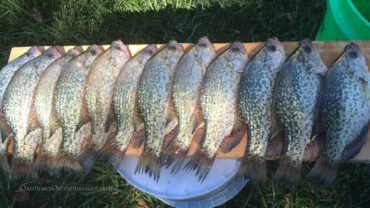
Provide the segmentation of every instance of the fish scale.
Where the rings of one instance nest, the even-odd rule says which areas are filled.
[[[356,44],[350,43],[345,48],[344,52],[339,58],[331,67],[328,74],[323,95],[320,109],[322,128],[321,130],[325,132],[326,143],[319,159],[309,174],[308,179],[314,182],[323,184],[329,186],[334,182],[336,175],[338,163],[343,160],[347,160],[355,156],[361,149],[367,137],[370,116],[369,97],[370,93],[368,85],[370,74],[367,67],[363,53]]]
[[[266,154],[269,140],[273,133],[275,123],[272,108],[273,92],[275,84],[275,80],[278,72],[286,57],[284,49],[280,42],[276,39],[269,39],[264,46],[247,66],[244,72],[241,80],[239,98],[239,107],[241,116],[247,127],[249,133],[246,154],[240,172],[253,181],[263,184],[266,180]]]
[[[275,111],[285,137],[285,142],[284,152],[281,158],[279,167],[274,176],[274,180],[284,183],[292,184],[297,184],[300,178],[301,168],[305,146],[311,141],[311,137],[317,113],[320,95],[327,69],[322,61],[319,53],[310,40],[305,39],[300,42],[299,48],[296,51],[283,66],[283,68],[278,76],[278,81],[275,93],[276,105]]]

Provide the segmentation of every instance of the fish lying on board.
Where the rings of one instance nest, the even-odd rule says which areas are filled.
[[[115,83],[114,96],[114,108],[117,119],[118,132],[115,138],[109,142],[104,150],[105,154],[111,156],[110,163],[113,167],[117,167],[121,161],[128,146],[131,140],[134,139],[134,147],[139,147],[143,136],[134,134],[144,129],[144,124],[140,117],[137,107],[137,91],[138,85],[144,66],[147,62],[157,50],[156,45],[149,45],[128,61],[123,67]]]
[[[177,65],[172,92],[172,96],[175,110],[178,117],[178,132],[176,137],[169,146],[164,149],[166,159],[169,164],[175,162],[171,171],[175,173],[181,168],[184,161],[186,159],[195,130],[201,126],[204,126],[204,122],[201,114],[200,113],[199,98],[201,86],[206,69],[209,64],[216,56],[215,49],[206,36],[199,39],[197,44],[193,46],[190,50],[186,52]]]
[[[45,170],[53,167],[56,158],[62,141],[62,138],[55,136],[51,138],[51,135],[61,126],[57,118],[56,113],[54,109],[54,92],[56,87],[57,81],[64,66],[67,62],[81,53],[83,49],[80,47],[74,47],[67,52],[63,57],[55,61],[49,65],[42,75],[36,89],[35,100],[35,110],[37,119],[41,126],[42,130],[42,138],[40,150],[36,160],[35,167],[37,170],[41,169]],[[55,140],[52,139],[59,139]]]
[[[306,145],[310,142],[317,115],[319,103],[319,99],[327,69],[320,56],[318,51],[309,39],[304,39],[299,44],[298,48],[284,65],[278,75],[277,79],[274,102],[275,109],[274,110],[277,116],[278,122],[281,126],[285,140],[285,145],[283,154],[280,160],[279,166],[274,176],[273,180],[283,183],[295,185],[299,182],[301,172],[302,160]]]
[[[325,82],[325,86],[320,106],[321,130],[325,132],[325,145],[319,160],[318,160],[309,174],[307,178],[311,181],[329,186],[333,183],[336,177],[338,163],[343,160],[348,160],[355,156],[361,149],[367,138],[369,126],[370,112],[370,90],[369,86],[370,76],[365,60],[364,55],[356,43],[351,43],[345,46],[344,52],[335,63],[331,66]]]
[[[78,172],[90,170],[92,165],[86,157],[85,163],[81,164],[82,148],[83,142],[85,141],[85,137],[77,137],[77,132],[81,131],[86,132],[85,128],[90,127],[89,119],[87,113],[86,101],[84,101],[86,80],[92,63],[98,55],[102,53],[103,49],[97,45],[92,45],[83,53],[74,58],[66,64],[65,64],[63,69],[57,82],[54,101],[55,109],[58,119],[62,127],[62,141],[60,153],[58,155],[58,159],[57,163],[58,168],[62,168]]]
[[[207,177],[207,176],[211,168],[217,152],[224,138],[232,134],[239,129],[241,125],[239,120],[238,109],[238,93],[241,74],[246,65],[248,58],[247,54],[242,43],[238,42],[234,42],[231,46],[215,59],[208,67],[205,73],[205,77],[202,84],[200,100],[201,111],[205,121],[205,130],[204,141],[186,166],[196,171],[196,174],[201,182]],[[231,141],[230,145],[234,145],[232,141]]]
[[[114,119],[114,111],[112,101],[113,101],[114,85],[117,78],[124,64],[130,59],[131,55],[127,47],[120,41],[113,41],[110,47],[97,57],[92,64],[86,82],[86,93],[85,97],[87,104],[88,113],[92,126],[92,137],[90,142],[91,154],[100,153],[106,143],[106,139],[109,138],[106,133],[116,133],[108,131],[113,123]]]
[[[12,135],[4,117],[3,112],[3,100],[5,92],[12,78],[18,69],[28,62],[42,54],[45,50],[41,47],[33,46],[26,52],[14,60],[9,63],[1,69],[0,74],[1,79],[0,80],[0,142],[1,140],[0,147],[0,165],[2,170],[6,177],[11,177],[11,172],[8,160],[7,159],[6,150],[9,143],[12,137]]]
[[[175,69],[180,58],[183,54],[183,46],[173,40],[155,54],[146,64],[139,82],[138,93],[138,108],[145,127],[144,149],[141,155],[135,171],[137,173],[146,172],[158,182],[160,175],[160,168],[163,163],[161,153],[165,135],[173,130],[177,124],[177,119],[172,107],[171,92]]]
[[[248,64],[242,76],[240,85],[239,98],[239,109],[241,117],[247,126],[248,134],[248,143],[243,163],[243,167],[240,171],[241,173],[251,180],[261,184],[265,183],[266,179],[266,157],[268,142],[274,132],[274,126],[275,124],[272,107],[273,93],[276,77],[286,57],[284,49],[278,39],[275,38],[267,40],[264,46]]]
[[[39,124],[35,116],[34,107],[34,100],[36,87],[41,76],[45,69],[53,62],[65,53],[57,47],[52,47],[47,50],[41,55],[31,61],[28,62],[17,70],[9,84],[4,96],[3,104],[4,116],[8,124],[14,135],[14,151],[11,164],[12,173],[16,176],[23,176],[28,177],[33,175],[32,167],[34,160],[34,155],[37,144],[39,143],[41,138],[37,137]],[[32,132],[34,130],[37,132]]]

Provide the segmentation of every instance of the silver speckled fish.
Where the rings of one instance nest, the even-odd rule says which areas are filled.
[[[106,143],[105,138],[107,139],[106,134],[113,121],[113,111],[114,111],[112,103],[113,99],[114,85],[117,78],[123,66],[131,57],[129,50],[121,41],[115,41],[110,45],[112,46],[97,57],[92,64],[86,83],[86,93],[85,97],[87,104],[88,115],[91,120],[92,128],[92,137],[90,143],[93,152],[100,152]]]
[[[183,46],[173,40],[160,50],[149,60],[145,66],[139,83],[138,98],[138,105],[140,114],[144,122],[145,130],[145,134],[144,149],[141,155],[135,172],[146,172],[158,182],[160,175],[160,168],[163,163],[160,158],[162,148],[166,133],[170,132],[177,124],[177,120],[172,109],[171,92],[175,69],[180,58],[183,54]]]
[[[102,53],[103,49],[95,45],[91,45],[85,52],[74,58],[65,65],[57,82],[54,105],[57,116],[60,123],[63,128],[63,140],[62,145],[58,159],[60,164],[58,166],[70,169],[78,172],[84,169],[79,161],[79,157],[81,156],[81,140],[76,137],[76,131],[84,126],[89,120],[87,114],[87,110],[86,103],[84,99],[86,79],[90,69],[90,66],[97,56]]]
[[[7,158],[6,153],[6,149],[11,138],[10,131],[3,114],[3,100],[6,89],[16,71],[20,68],[26,63],[42,54],[44,49],[36,46],[32,47],[25,53],[9,63],[1,69],[0,74],[0,142],[1,140],[0,147],[0,164],[4,174],[9,177],[11,173],[9,164]]]
[[[369,104],[370,102],[370,91],[369,87],[370,75],[364,56],[359,47],[354,43],[350,43],[345,47],[344,52],[336,62],[331,66],[326,80],[320,108],[321,126],[326,136],[325,146],[320,158],[309,174],[308,179],[317,183],[322,183],[327,186],[331,185],[334,181],[336,177],[337,169],[339,162],[343,160],[348,160],[355,156],[361,149],[366,140],[369,126],[370,112]]]
[[[116,168],[122,160],[122,158],[132,138],[133,139],[141,140],[135,137],[133,133],[143,129],[144,125],[139,115],[137,107],[137,91],[139,80],[145,65],[149,59],[157,50],[156,45],[149,45],[126,63],[123,67],[115,83],[114,98],[114,107],[118,123],[118,129],[117,136],[107,146],[106,153],[111,155],[110,163]]]
[[[196,171],[196,174],[201,182],[207,177],[207,176],[211,168],[217,152],[225,137],[229,136],[234,132],[240,128],[238,110],[238,93],[241,74],[247,63],[248,57],[246,52],[242,43],[238,42],[234,42],[231,47],[218,56],[209,66],[206,71],[204,80],[202,86],[200,100],[201,111],[205,121],[205,129],[204,141],[199,150],[194,154],[189,162],[186,166]]]
[[[272,108],[273,93],[276,77],[286,57],[284,49],[278,39],[268,39],[265,45],[249,63],[244,72],[240,83],[239,104],[240,115],[247,126],[248,133],[248,141],[246,153],[244,160],[245,164],[245,168],[241,172],[251,180],[261,184],[265,183],[266,179],[266,157],[268,142],[274,132],[274,118]]]
[[[34,154],[37,142],[39,142],[35,136],[29,137],[33,139],[32,141],[27,139],[26,135],[38,127],[38,123],[35,118],[34,105],[34,99],[36,87],[41,75],[48,66],[57,59],[61,57],[63,53],[59,51],[57,47],[52,47],[47,50],[40,56],[22,66],[14,75],[5,93],[3,102],[4,108],[4,116],[8,124],[14,135],[14,150],[11,167],[13,174],[21,176],[31,176],[32,170],[32,166],[34,159]]]
[[[58,141],[53,140],[49,140],[51,136],[60,125],[55,112],[54,107],[54,94],[56,87],[57,81],[64,66],[70,60],[78,55],[82,52],[82,47],[76,47],[71,49],[67,52],[65,56],[55,61],[49,65],[42,75],[36,89],[35,100],[35,105],[36,117],[42,128],[42,132],[43,136],[42,139],[40,152],[35,163],[36,169],[45,169],[49,164],[54,162],[61,144],[62,140]],[[47,145],[50,141],[53,145]],[[53,148],[49,150],[47,147]]]
[[[299,43],[299,47],[284,65],[278,75],[274,101],[275,111],[285,137],[285,150],[280,160],[280,164],[274,176],[273,180],[283,183],[294,185],[298,183],[300,178],[301,172],[302,161],[306,145],[310,142],[318,109],[319,99],[327,69],[320,56],[318,51],[309,39],[304,39]]]
[[[167,155],[167,161],[170,165],[174,161],[175,163],[171,172],[175,173],[180,169],[188,153],[195,129],[204,124],[203,119],[199,112],[200,112],[199,100],[200,90],[203,79],[206,69],[209,64],[216,56],[215,49],[207,37],[203,37],[198,40],[198,44],[192,47],[180,60],[176,69],[172,93],[174,108],[178,117],[178,132],[177,137],[173,140],[171,145],[164,150]]]

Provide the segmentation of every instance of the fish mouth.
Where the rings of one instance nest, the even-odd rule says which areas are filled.
[[[313,46],[313,42],[308,38],[304,38],[301,42],[300,40],[299,47],[301,48],[307,53],[311,53]]]
[[[198,41],[198,46],[201,47],[208,48],[213,47],[213,46],[209,40],[206,36],[201,37]]]
[[[93,56],[94,56],[98,54],[102,51],[105,50],[100,46],[96,45],[92,45],[86,50]]]
[[[44,55],[50,58],[53,58],[61,56],[64,54],[65,54],[65,52],[64,47],[59,46],[55,46],[53,47],[52,47],[48,49],[44,52]]]
[[[273,52],[277,50],[282,50],[283,48],[281,43],[278,38],[274,37],[269,39],[268,39],[265,44],[268,50]]]
[[[348,56],[352,58],[356,58],[361,54],[361,50],[359,46],[355,43],[354,42],[350,42],[350,43],[346,45],[344,50],[347,55],[348,53]]]
[[[36,56],[38,56],[42,54],[45,50],[45,48],[41,46],[33,46],[29,51],[27,54],[29,57],[32,53],[33,54]]]
[[[126,53],[130,52],[129,51],[126,45],[120,40],[115,40],[117,41],[113,41],[111,45],[111,47],[115,50],[122,51]]]
[[[231,51],[235,52],[239,52],[246,53],[244,46],[240,41],[236,41],[232,43],[231,47]]]
[[[174,50],[176,51],[183,52],[183,50],[184,50],[182,45],[180,44],[175,40],[171,40],[171,42],[170,40],[167,46],[170,50]]]

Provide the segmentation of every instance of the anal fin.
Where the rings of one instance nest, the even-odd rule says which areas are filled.
[[[224,153],[228,153],[229,152],[235,147],[239,144],[242,139],[244,134],[246,133],[246,129],[242,127],[241,128],[232,133],[232,134],[225,137],[220,145],[219,150]]]
[[[362,128],[360,133],[354,140],[354,141],[347,145],[343,151],[341,155],[341,159],[345,161],[352,159],[354,157],[360,152],[368,137],[370,132],[369,129],[370,122],[369,122],[363,127]]]

